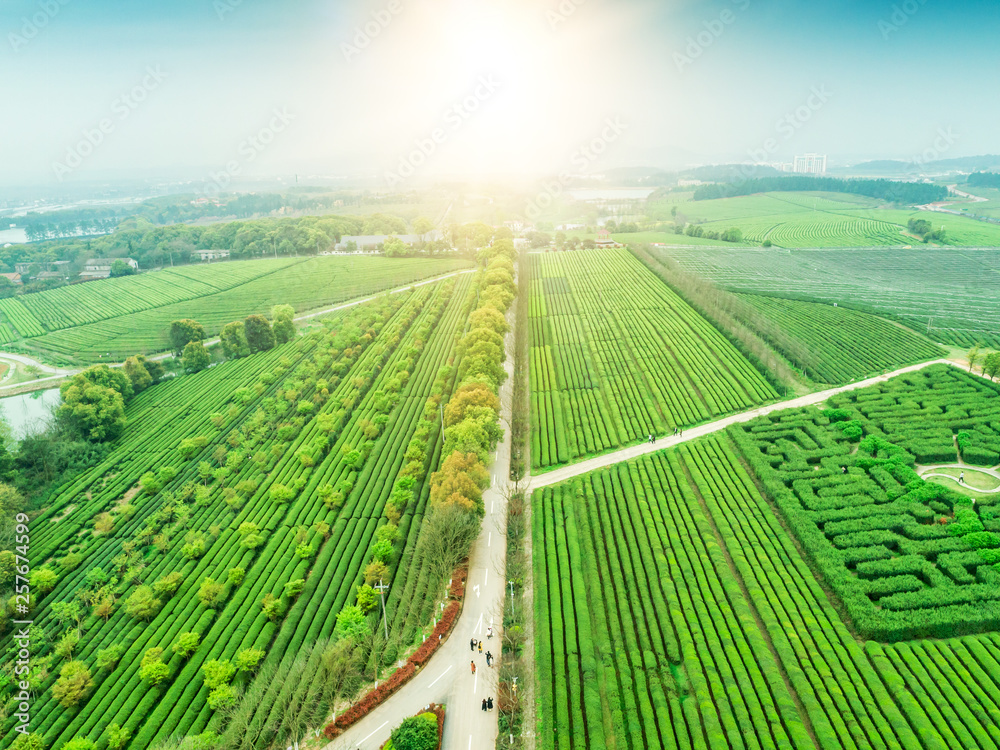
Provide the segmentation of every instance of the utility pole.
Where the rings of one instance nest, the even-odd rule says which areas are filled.
[[[383,583],[381,578],[378,585],[374,587],[379,591],[381,599],[383,612],[383,622],[386,641],[388,641],[388,634],[386,616],[386,610],[385,606],[384,593],[389,587]]]
[[[509,582],[510,590],[511,611],[511,615],[513,612],[513,603],[514,597],[513,586],[513,582],[512,578]]]

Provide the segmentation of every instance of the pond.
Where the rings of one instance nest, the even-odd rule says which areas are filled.
[[[52,418],[52,407],[60,403],[60,397],[59,388],[29,392],[0,399],[0,416],[10,427],[14,438],[21,439],[26,435],[44,429]]]

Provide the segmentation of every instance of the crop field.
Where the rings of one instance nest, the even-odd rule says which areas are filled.
[[[867,313],[825,304],[751,295],[738,295],[741,299],[780,328],[783,333],[808,353],[805,362],[799,363],[809,377],[818,382],[834,384],[859,379],[917,362],[941,357],[945,351],[919,334]],[[781,343],[771,341],[779,348]]]
[[[897,320],[938,342],[966,346],[978,342],[1000,348],[1000,248],[935,249],[921,248],[906,249],[855,248],[834,250],[822,249],[795,250],[706,248],[695,250],[680,248],[652,249],[653,254],[663,254],[676,260],[686,271],[700,275],[731,291],[777,297],[835,303]]]
[[[58,747],[77,735],[97,740],[112,722],[132,730],[128,748],[150,748],[172,736],[203,732],[215,715],[203,669],[209,661],[233,660],[250,648],[264,651],[262,664],[275,664],[304,645],[332,635],[340,610],[354,602],[355,589],[382,539],[391,541],[387,604],[393,654],[419,641],[442,592],[430,590],[425,568],[413,555],[428,497],[429,477],[440,458],[437,400],[454,388],[456,343],[477,299],[471,275],[464,275],[337,313],[319,330],[271,351],[158,385],[133,399],[125,435],[103,462],[65,484],[31,525],[31,557],[58,575],[54,588],[32,604],[32,679],[38,686],[32,706],[32,730],[44,734],[47,747]],[[52,694],[53,684],[70,658],[90,670],[94,686],[75,709],[62,708]],[[102,618],[84,606],[80,624],[82,637],[69,657],[57,646],[72,627],[64,605],[74,601],[110,604]],[[388,535],[384,512],[390,500],[401,513],[396,534]],[[182,633],[198,633],[201,643],[192,653],[174,649]],[[0,743],[7,748],[15,737],[13,716],[0,725]],[[167,665],[159,683],[145,675],[150,660]],[[233,688],[247,685],[251,670],[231,676]],[[424,462],[416,477],[403,465]],[[114,660],[107,655],[115,643],[121,649]]]
[[[532,463],[535,468],[550,467],[660,434],[778,397],[764,377],[718,332],[626,250],[618,249],[529,255],[531,350]]]
[[[74,358],[92,362],[100,356],[120,358],[138,353],[152,353],[170,348],[167,333],[171,320],[191,317],[202,323],[209,335],[214,335],[227,323],[255,313],[266,313],[274,304],[290,304],[299,312],[320,308],[467,267],[464,261],[335,256],[277,260],[242,261],[176,268],[138,276],[96,281],[0,301],[0,316],[22,336],[31,339],[23,344],[33,351],[58,359]]]
[[[851,463],[847,481],[858,485],[871,459],[835,442],[842,431],[813,409],[815,430],[806,430],[803,412],[780,412],[699,441],[538,490],[532,496],[539,747],[545,750],[579,748],[821,748],[999,748],[1000,736],[1000,637],[995,633],[893,643],[858,642],[773,507],[764,498],[732,438],[749,448],[765,441],[778,450],[748,451],[749,465],[764,464],[765,485],[786,495],[816,474],[839,479],[841,461]],[[883,582],[907,577],[907,556],[893,553],[855,559],[860,590],[889,594]],[[795,454],[795,471],[809,478],[774,477],[786,459],[781,450]],[[796,452],[822,429],[834,436],[799,458]],[[816,532],[790,524],[807,550]],[[837,497],[817,488],[816,505],[827,502],[833,515]],[[841,503],[843,531],[846,541],[853,518]],[[954,569],[964,566],[955,551]],[[859,511],[868,506],[856,495]]]
[[[675,207],[687,222],[700,224],[706,230],[722,231],[731,226],[740,227],[746,241],[758,244],[768,240],[778,247],[802,248],[912,245],[921,241],[908,233],[907,226],[910,218],[927,219],[937,228],[943,226],[946,231],[946,243],[950,245],[973,246],[1000,244],[1000,225],[978,221],[969,217],[922,211],[894,209],[875,199],[846,194],[815,192],[774,192],[747,196],[667,204],[658,201],[648,209],[653,215],[665,220],[663,206]]]

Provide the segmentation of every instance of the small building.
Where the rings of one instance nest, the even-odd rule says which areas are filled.
[[[16,285],[22,285],[21,273],[0,273],[0,276],[4,277],[8,279]]]
[[[198,257],[203,262],[209,262],[215,260],[222,260],[230,258],[230,251],[223,249],[210,249],[208,250],[198,250],[192,253],[192,258]]]
[[[613,248],[624,247],[614,240],[606,229],[600,229],[594,245],[598,248]]]
[[[55,274],[59,277],[68,275],[68,267],[71,261],[39,261],[37,262],[23,262],[15,264],[15,270],[18,274],[25,275],[31,275],[33,267],[39,275],[44,274]]]
[[[105,259],[89,259],[84,262],[84,269],[79,275],[82,280],[102,279],[110,278],[112,264],[119,260],[123,261],[137,271],[138,269],[138,262],[131,258],[109,258]]]
[[[351,242],[358,252],[372,252],[385,243],[392,235],[348,236],[344,235],[335,248],[338,251],[346,251]],[[412,246],[421,242],[428,242],[440,240],[443,236],[440,231],[434,230],[424,235],[396,235],[405,245]]]

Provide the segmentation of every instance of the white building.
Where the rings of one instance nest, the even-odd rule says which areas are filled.
[[[84,262],[84,270],[79,274],[80,278],[85,280],[96,279],[104,279],[110,277],[112,264],[119,260],[123,261],[137,271],[139,267],[137,261],[131,258],[111,258],[107,259],[89,259]]]
[[[391,235],[348,236],[344,235],[335,248],[338,251],[346,251],[349,243],[353,243],[358,252],[372,251],[382,245],[389,239]],[[412,246],[421,242],[428,242],[440,240],[443,236],[439,230],[433,230],[425,235],[397,235],[397,238],[407,245]]]
[[[202,262],[215,260],[228,259],[230,256],[230,251],[223,249],[211,249],[209,250],[198,250],[192,253],[192,257],[197,256]]]
[[[826,173],[827,169],[827,155],[805,154],[800,156],[796,155],[794,159],[792,172],[800,174],[806,174],[821,175]]]

